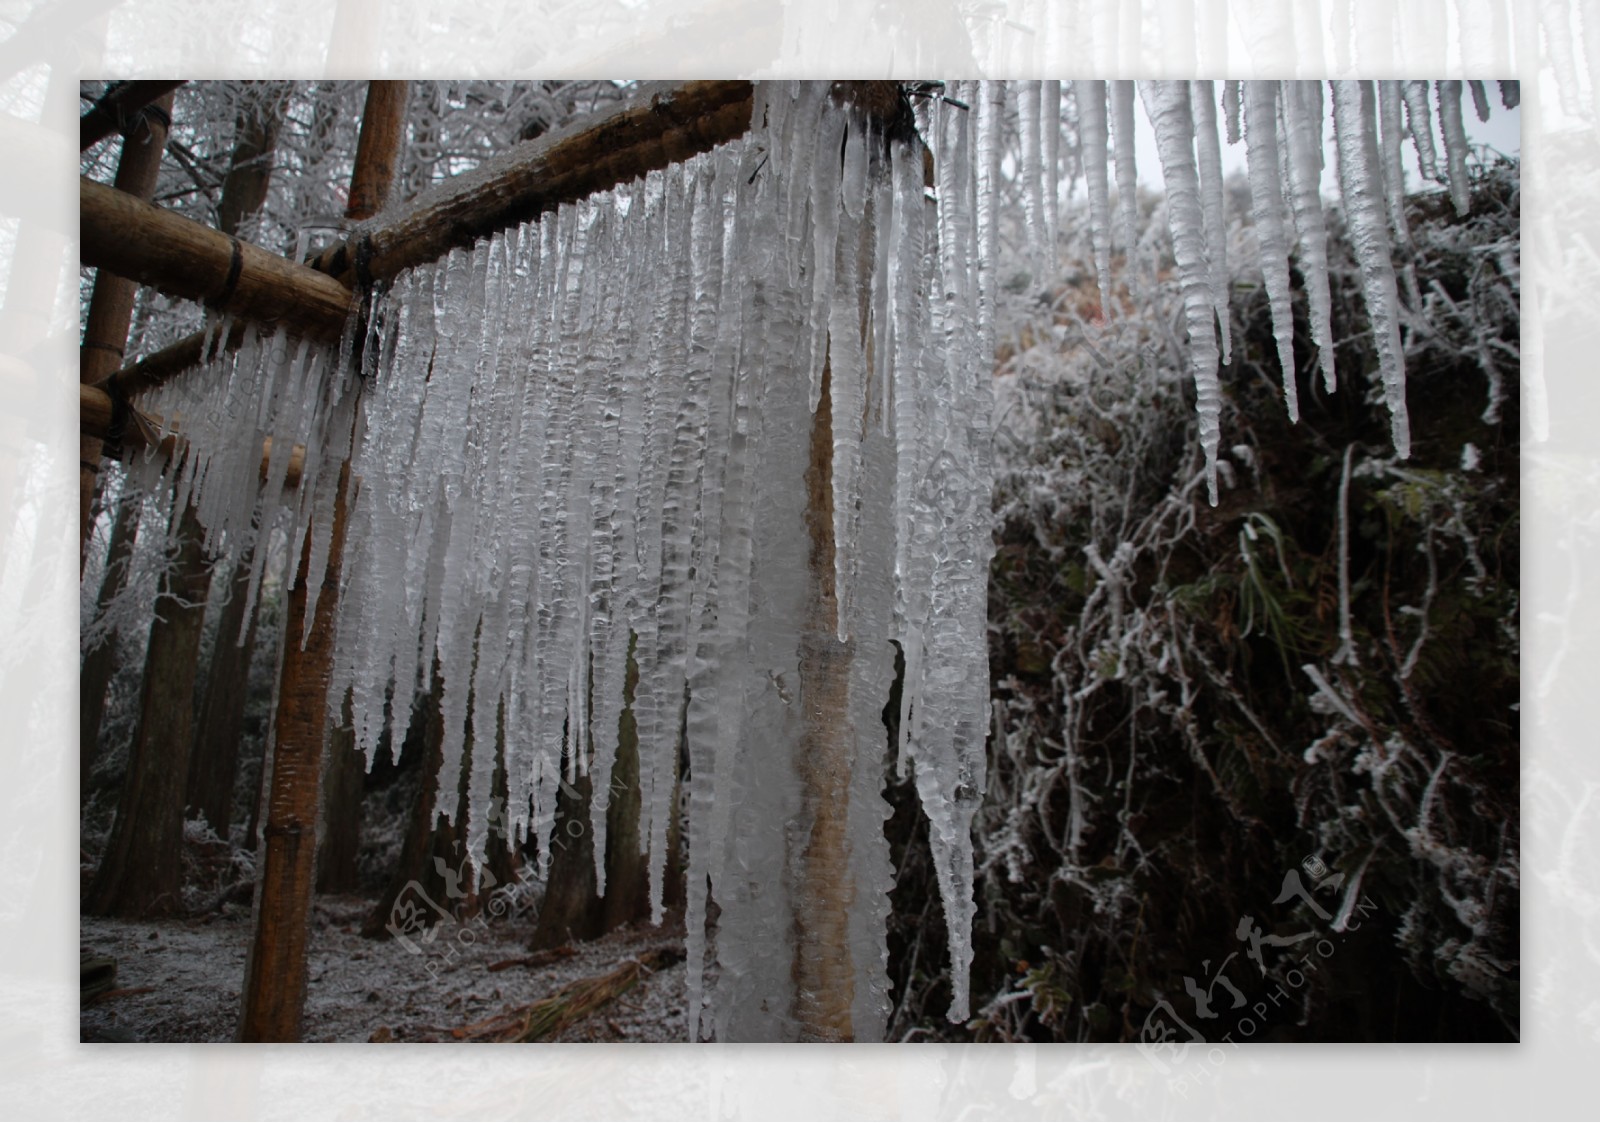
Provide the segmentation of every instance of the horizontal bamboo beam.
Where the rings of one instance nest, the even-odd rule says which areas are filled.
[[[80,384],[80,426],[82,435],[107,441],[112,435],[114,408],[111,396],[101,387]],[[284,487],[297,488],[303,471],[306,452],[304,445],[297,444],[292,448]],[[170,459],[177,450],[182,438],[180,434],[163,437],[159,447],[161,456]],[[263,442],[260,478],[265,482],[273,440],[269,435]],[[125,434],[125,446],[142,447],[143,439],[136,428]],[[159,429],[162,424],[161,418],[146,414],[147,418]]]
[[[349,283],[356,279],[356,247],[366,242],[367,269],[374,279],[384,280],[504,229],[529,221],[562,205],[627,182],[736,138],[748,130],[753,106],[753,85],[748,81],[698,81],[660,88],[574,128],[521,144],[467,176],[449,180],[424,193],[402,211],[322,253],[312,266]]]
[[[355,282],[355,247],[366,241],[367,269],[373,279],[386,280],[411,267],[437,259],[484,236],[537,217],[567,203],[619,185],[737,138],[748,130],[753,109],[753,84],[747,81],[699,81],[659,87],[580,126],[521,144],[473,173],[438,185],[396,214],[369,225],[348,241],[323,251],[310,265],[341,282]],[[155,387],[199,363],[204,335],[197,333],[118,371],[110,380],[129,398]],[[885,81],[835,83],[835,93],[887,126],[907,127],[899,83]],[[246,329],[238,323],[218,349],[237,348]]]
[[[114,133],[125,132],[139,113],[165,94],[184,84],[184,80],[132,80],[113,84],[106,92],[80,119],[80,151],[85,150]]]
[[[246,322],[234,320],[225,338],[218,340],[215,332],[196,332],[117,371],[100,384],[103,388],[114,388],[127,397],[131,398],[161,386],[174,377],[199,365],[206,350],[206,340],[211,339],[211,350],[218,354],[239,349],[251,327]]]
[[[82,264],[103,268],[174,296],[204,301],[216,309],[268,324],[283,320],[300,333],[321,339],[336,339],[343,329],[352,305],[352,292],[333,278],[84,177],[80,182],[80,249]]]

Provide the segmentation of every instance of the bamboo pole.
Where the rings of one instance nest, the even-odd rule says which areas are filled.
[[[797,766],[801,778],[803,818],[809,824],[801,856],[801,876],[808,907],[795,913],[795,1013],[804,1041],[853,1041],[854,966],[848,939],[851,886],[847,824],[855,740],[849,712],[849,684],[854,644],[837,639],[832,484],[833,439],[829,365],[824,366],[821,395],[810,432],[810,456],[805,478],[807,497],[805,521],[809,537],[806,608],[800,639],[800,695],[804,702],[803,729]]]
[[[141,126],[141,111],[149,105],[164,101],[164,108],[170,119],[172,99],[163,97],[185,83],[181,80],[136,80],[114,83],[80,119],[80,151],[85,150],[115,132],[128,132]]]
[[[283,651],[260,879],[256,895],[255,930],[244,987],[239,1038],[243,1041],[298,1041],[306,988],[306,951],[310,908],[315,886],[318,817],[320,810],[329,688],[351,466],[347,459],[341,466],[328,557],[311,629],[303,648],[293,641],[304,632],[311,536],[307,534],[286,618]],[[404,83],[373,83],[369,88],[350,193],[350,217],[362,217],[356,211],[381,208],[392,181],[406,103]]]
[[[79,385],[81,431],[85,437],[103,441],[110,438],[115,408],[112,399],[106,391],[96,386]],[[292,450],[284,486],[291,489],[298,487],[305,458],[305,446],[297,444]],[[157,454],[167,459],[180,452],[185,443],[180,433],[167,435],[161,442]],[[273,439],[269,436],[263,439],[260,478],[264,481],[267,475],[268,461]],[[126,447],[137,446],[139,439],[131,433],[125,435]],[[153,415],[145,415],[152,425],[159,428],[163,423],[163,418]]]
[[[359,222],[369,219],[386,205],[394,178],[403,137],[409,85],[406,81],[371,81],[369,85],[358,142],[346,214],[347,219]]]
[[[413,266],[439,259],[453,249],[556,209],[561,203],[572,202],[688,158],[742,135],[749,128],[754,89],[749,81],[703,81],[651,88],[644,96],[601,115],[576,131],[564,131],[523,143],[469,175],[452,179],[423,194],[394,219],[362,231],[319,256],[314,266],[343,281],[354,279],[358,246],[371,255],[367,266],[373,279],[386,280]]]
[[[116,371],[121,364],[137,291],[137,283],[104,267],[97,272],[88,309],[80,358],[80,383],[95,383]],[[167,139],[174,94],[169,91],[155,99],[148,112],[141,110],[128,129],[117,171],[115,188],[138,200],[148,200],[154,192]],[[80,576],[85,563],[103,444],[97,437],[80,437]]]
[[[311,266],[345,283],[355,282],[357,247],[365,245],[367,272],[374,281],[389,280],[405,269],[437,259],[484,236],[538,217],[561,205],[619,185],[737,138],[749,129],[754,87],[747,81],[705,81],[652,87],[639,99],[606,112],[577,131],[564,131],[521,144],[470,175],[446,181],[423,195],[394,216],[321,253]],[[162,384],[199,363],[204,334],[197,333],[112,375],[111,384],[130,397]],[[901,112],[897,82],[835,83],[859,108],[888,124]],[[235,349],[244,338],[245,326],[237,324],[221,346]]]
[[[342,705],[335,701],[334,728],[324,755],[322,821],[319,845],[316,891],[323,892],[351,891],[358,881],[357,861],[361,844],[362,800],[367,769],[364,757],[355,750],[354,733],[345,715],[349,713],[348,693]],[[393,182],[404,133],[409,86],[405,81],[369,81],[348,197],[346,218],[357,222],[371,217],[385,206]],[[371,313],[364,307],[362,317]]]
[[[288,598],[265,823],[261,845],[261,871],[256,891],[254,935],[247,965],[238,1039],[245,1042],[298,1041],[305,994],[309,915],[315,869],[316,830],[336,605],[345,533],[349,466],[341,468],[328,561],[309,637],[303,650],[297,642],[305,623],[311,535],[307,534],[295,581]]]
[[[311,265],[343,282],[356,281],[355,248],[364,237],[372,249],[368,269],[373,280],[388,280],[406,268],[441,258],[451,249],[631,179],[736,138],[748,129],[753,96],[750,82],[691,82],[657,89],[646,104],[630,103],[608,112],[579,132],[558,133],[521,144],[469,178],[453,179],[426,193],[393,219],[324,252]],[[113,387],[129,398],[160,385],[199,364],[205,334],[198,332],[112,375]],[[236,323],[221,347],[236,349],[248,328]]]
[[[81,256],[84,264],[104,268],[172,295],[205,301],[218,310],[269,323],[284,320],[296,331],[321,339],[338,339],[351,307],[351,291],[328,276],[86,178],[80,184]]]

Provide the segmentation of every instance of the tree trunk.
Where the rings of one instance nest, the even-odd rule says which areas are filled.
[[[230,579],[230,596],[221,613],[213,658],[210,666],[196,730],[188,781],[188,804],[195,813],[202,814],[220,838],[228,838],[248,691],[248,677],[257,635],[257,620],[252,614],[243,642],[239,642],[240,631],[247,626],[244,615],[252,556],[247,552],[235,566]]]
[[[416,903],[406,899],[412,886],[422,889],[422,881],[429,875],[438,795],[438,772],[442,762],[443,718],[441,705],[442,691],[438,665],[435,661],[430,689],[422,703],[424,710],[420,726],[421,751],[419,792],[397,865],[384,892],[362,927],[361,934],[367,938],[384,939],[407,931],[408,910]]]
[[[298,1041],[305,994],[309,912],[312,894],[320,781],[333,647],[333,618],[336,611],[345,532],[349,472],[347,464],[340,471],[328,559],[308,641],[302,650],[297,640],[304,633],[311,534],[306,534],[295,583],[288,597],[270,779],[255,907],[255,932],[246,972],[239,1037],[240,1041]]]
[[[98,270],[87,314],[80,359],[80,383],[97,383],[115,372],[121,365],[138,286],[131,280],[105,269]],[[130,199],[147,201],[154,192],[165,147],[173,100],[171,91],[140,113],[125,140],[115,179],[115,189],[126,193]],[[103,441],[93,438],[80,438],[80,574],[89,537],[102,453]]]
[[[80,792],[87,791],[90,775],[99,755],[99,732],[104,713],[107,692],[120,664],[117,635],[111,634],[85,658],[80,673]],[[137,499],[123,502],[119,507],[111,534],[106,568],[97,600],[97,612],[103,614],[107,607],[125,588],[142,505]]]
[[[847,826],[854,739],[849,719],[849,677],[853,645],[837,640],[831,467],[833,451],[829,365],[824,365],[820,400],[813,421],[806,521],[811,538],[808,579],[808,614],[801,640],[800,678],[806,723],[798,762],[803,784],[803,817],[810,827],[802,846],[801,867],[807,909],[796,911],[795,1015],[802,1027],[802,1040],[843,1041],[853,1040],[851,1005],[854,993],[854,972],[848,937],[850,868]]]
[[[119,810],[107,848],[84,908],[89,914],[134,917],[175,914],[181,910],[181,867],[185,782],[188,772],[195,677],[209,576],[200,546],[201,531],[191,507],[178,514],[178,552],[174,566],[164,577],[148,648],[139,729],[131,752]]]
[[[361,811],[365,793],[366,763],[364,756],[356,750],[349,712],[349,696],[347,691],[340,719],[330,732],[328,752],[324,770],[323,827],[318,856],[317,891],[323,893],[355,893],[358,888],[358,866],[361,838]]]
[[[253,84],[248,101],[237,120],[236,137],[228,171],[225,176],[218,205],[218,230],[227,235],[236,237],[245,221],[259,212],[267,197],[278,139],[290,89],[289,85]]]
[[[594,859],[594,840],[589,820],[589,807],[592,790],[591,777],[585,773],[571,782],[563,781],[558,791],[556,817],[551,836],[551,859],[547,886],[530,947],[535,950],[597,938],[605,929],[604,907],[597,893]]]
[[[639,670],[630,654],[625,685],[625,706],[619,722],[619,742],[612,773],[610,799],[607,814],[606,888],[603,930],[608,932],[649,916],[648,867],[640,846],[641,795],[637,729],[631,708]]]

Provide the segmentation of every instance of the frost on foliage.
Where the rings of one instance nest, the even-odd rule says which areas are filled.
[[[952,947],[953,1018],[964,1019],[973,912],[971,820],[984,787],[990,467],[985,298],[993,293],[994,208],[980,208],[979,178],[992,184],[1003,103],[999,87],[960,84],[958,101],[921,110],[937,181],[925,186],[922,153],[834,103],[821,82],[761,84],[747,137],[402,275],[376,309],[376,369],[364,403],[332,696],[353,690],[357,744],[368,754],[411,692],[437,679],[443,690],[447,782],[466,772],[470,847],[481,854],[497,710],[504,706],[511,823],[548,861],[560,780],[587,771],[597,794],[609,785],[631,645],[642,793],[639,838],[609,841],[647,851],[653,915],[662,918],[667,831],[680,781],[688,798],[689,1032],[728,1040],[796,1037],[796,938],[850,901],[843,928],[854,973],[852,1024],[858,1038],[882,1033],[888,1009],[886,919],[893,876],[883,832],[883,712],[894,680],[894,644],[906,653],[904,746],[928,818]],[[805,780],[817,744],[842,753],[849,775],[845,883],[820,888],[801,847],[822,777]],[[1038,90],[1029,158],[1036,239],[1050,240],[1059,90]],[[829,408],[832,520],[808,517],[813,412]],[[703,987],[709,901],[718,905],[716,994]],[[851,652],[838,681],[817,678],[826,651]],[[605,847],[603,795],[591,807],[598,863]],[[813,536],[826,533],[834,553],[821,568],[811,563]],[[679,781],[680,728],[690,768]]]

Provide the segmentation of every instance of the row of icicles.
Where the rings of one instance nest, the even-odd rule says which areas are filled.
[[[1089,202],[1095,271],[1105,307],[1110,308],[1112,241],[1132,249],[1136,224],[1135,103],[1139,99],[1154,130],[1166,188],[1168,218],[1184,301],[1210,502],[1217,503],[1216,460],[1221,399],[1217,364],[1230,362],[1228,273],[1221,142],[1246,144],[1252,220],[1276,339],[1288,415],[1298,422],[1289,262],[1293,252],[1305,281],[1316,360],[1326,390],[1336,389],[1322,184],[1327,93],[1330,89],[1339,188],[1372,328],[1396,454],[1407,458],[1410,446],[1394,250],[1410,240],[1404,210],[1403,142],[1411,140],[1423,178],[1445,184],[1458,215],[1469,210],[1468,142],[1463,121],[1464,90],[1481,122],[1491,114],[1488,92],[1482,81],[1226,81],[1078,81],[1071,84]],[[1021,135],[1020,172],[1030,259],[1053,269],[1060,166],[1058,159],[1063,82],[1024,82],[1015,84]],[[1520,103],[1518,82],[1499,82],[1501,103],[1510,110]],[[1110,187],[1113,168],[1119,206],[1113,219]]]

